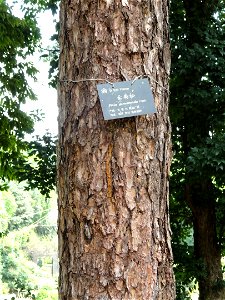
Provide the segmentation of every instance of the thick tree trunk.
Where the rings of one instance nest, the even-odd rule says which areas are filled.
[[[223,286],[221,285],[223,277],[222,270],[220,249],[218,244],[216,228],[215,203],[212,182],[203,179],[202,182],[189,185],[188,184],[186,189],[188,202],[193,214],[194,236],[194,245],[195,255],[199,263],[199,277],[197,278],[199,285],[199,300],[225,300],[225,292]]]
[[[60,300],[83,299],[145,300],[149,299],[168,300],[175,298],[168,212],[168,176],[171,158],[170,141],[170,125],[168,117],[168,79],[170,64],[170,58],[168,36],[168,2],[159,0],[143,1],[129,0],[73,0],[69,1],[63,0],[61,4],[61,40],[59,101],[59,139],[58,172],[59,207],[59,240],[60,274],[59,290]],[[135,78],[137,75],[151,75],[157,114],[104,122],[97,94],[96,82],[90,81],[75,83],[69,81],[90,78],[104,78],[112,82]]]

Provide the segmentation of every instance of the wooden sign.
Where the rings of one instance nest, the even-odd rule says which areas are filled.
[[[97,87],[104,118],[106,120],[115,119],[148,114],[152,114],[156,112],[151,89],[149,84],[148,79],[139,79],[134,81],[129,81],[117,82],[112,84],[108,83],[104,84],[98,84]]]

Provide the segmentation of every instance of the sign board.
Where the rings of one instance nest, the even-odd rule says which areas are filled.
[[[105,120],[115,119],[148,114],[152,114],[156,112],[154,104],[152,92],[149,84],[148,79],[139,79],[134,81],[129,81],[117,82],[112,84],[108,83],[104,84],[98,84],[97,87],[98,92],[103,113]]]

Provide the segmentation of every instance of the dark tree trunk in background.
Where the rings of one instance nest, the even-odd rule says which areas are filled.
[[[149,300],[170,300],[175,298],[168,210],[168,176],[171,158],[170,125],[168,115],[168,79],[170,67],[170,57],[168,31],[168,1],[104,0],[63,0],[61,4],[60,20],[61,24],[60,47],[59,122],[58,188],[59,192],[59,245],[60,269],[59,296],[60,300],[80,299]],[[112,82],[135,78],[137,75],[151,75],[154,96],[157,114],[110,121],[104,121],[97,94],[96,83],[89,81],[77,83],[63,82],[88,78],[104,78]]]
[[[186,192],[187,190],[187,200],[193,214],[194,236],[194,249],[196,258],[199,260],[199,269],[201,269],[202,274],[197,278],[199,285],[199,300],[221,300],[225,299],[225,295],[224,290],[219,287],[219,285],[223,278],[221,262],[221,254],[217,238],[215,208],[215,202],[212,182],[202,179],[201,183],[196,183],[191,185],[187,185]]]

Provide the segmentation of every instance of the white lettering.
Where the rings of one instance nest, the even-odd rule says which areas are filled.
[[[139,103],[136,99],[135,101],[131,101],[120,103],[119,102],[119,106],[124,105],[138,104]]]
[[[129,90],[129,86],[128,88],[120,88],[121,91],[124,91]]]

